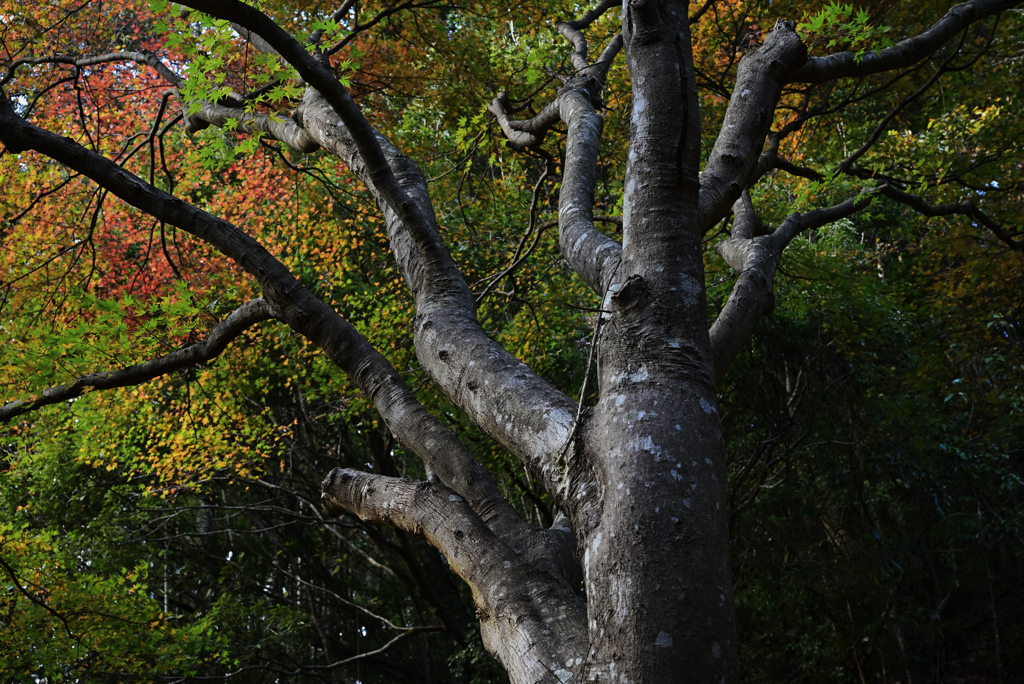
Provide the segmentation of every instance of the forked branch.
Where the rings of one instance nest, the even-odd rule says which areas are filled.
[[[797,235],[854,214],[868,205],[874,191],[868,191],[834,206],[805,213],[792,213],[775,232],[763,224],[754,211],[749,194],[744,192],[733,208],[734,214],[733,233],[729,240],[719,243],[716,249],[737,274],[737,279],[729,298],[710,330],[715,382],[721,384],[730,366],[748,342],[759,319],[774,309],[774,277],[783,251]]]
[[[566,149],[558,218],[560,251],[573,270],[598,294],[605,294],[612,283],[621,258],[621,245],[595,228],[593,212],[598,157],[603,121],[594,109],[609,68],[624,43],[619,33],[609,43],[595,64],[587,63],[587,40],[581,31],[615,4],[606,1],[576,21],[559,23],[558,28],[574,48],[572,59],[578,73],[560,89],[555,99],[533,120],[522,122],[509,121],[507,114],[507,96],[502,92],[493,100],[489,108],[513,146],[520,149],[539,145],[545,132],[559,119],[567,125]]]

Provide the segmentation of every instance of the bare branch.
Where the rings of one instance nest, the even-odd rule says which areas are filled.
[[[500,659],[514,679],[529,676],[524,681],[560,683],[566,680],[556,676],[568,659],[585,656],[587,645],[584,600],[566,584],[550,574],[533,568],[486,527],[461,498],[440,484],[399,479],[336,468],[324,479],[322,500],[326,514],[336,516],[347,509],[366,521],[386,524],[423,537],[445,555],[451,569],[472,588],[485,646]]]
[[[880,186],[878,190],[881,194],[893,200],[906,205],[925,216],[931,217],[955,215],[967,216],[990,231],[1001,241],[1013,250],[1024,251],[1024,243],[1017,238],[1020,234],[1011,234],[1003,228],[974,204],[972,200],[967,200],[957,203],[950,203],[938,205],[930,205],[923,198],[901,190],[887,183]]]
[[[950,8],[944,17],[922,33],[876,53],[867,52],[858,59],[854,52],[845,52],[818,58],[812,58],[787,78],[789,82],[818,83],[839,78],[860,77],[910,66],[928,57],[969,25],[1020,4],[1020,0],[973,0]]]
[[[274,317],[265,299],[257,298],[244,304],[215,326],[202,341],[158,358],[117,370],[87,374],[70,383],[48,388],[37,399],[12,401],[0,408],[0,422],[5,422],[15,417],[46,406],[74,399],[89,391],[111,389],[142,384],[156,378],[212,359],[220,355],[228,344],[253,325]]]
[[[32,603],[38,606],[60,621],[65,632],[68,636],[77,642],[81,643],[81,637],[72,631],[65,616],[55,610],[47,604],[48,603],[35,595],[22,585],[21,580],[16,570],[0,556],[0,565],[13,583],[15,588]]]
[[[972,200],[935,205],[930,204],[922,197],[901,190],[895,185],[897,181],[880,177],[865,169],[853,165],[843,170],[846,174],[865,179],[876,178],[880,183],[877,189],[878,193],[907,206],[927,217],[959,215],[968,217],[991,232],[1008,247],[1014,250],[1024,250],[1024,243],[1017,239],[1018,235],[1010,233],[979,208]],[[756,179],[773,169],[779,169],[791,174],[817,181],[825,180],[825,176],[814,169],[798,166],[776,155],[765,152],[760,158],[756,172],[752,178]]]
[[[553,170],[553,159],[547,154],[544,170],[534,186],[529,214],[528,226],[518,244],[510,264],[499,272],[483,279],[476,284],[487,282],[482,292],[475,297],[478,302],[482,301],[501,279],[513,273],[524,260],[530,256],[538,244],[545,227],[536,228],[537,207],[541,189]],[[529,247],[524,251],[527,239],[531,235],[535,236]]]
[[[891,121],[912,102],[932,87],[947,70],[950,63],[957,54],[966,37],[965,33],[956,49],[952,50],[935,71],[918,89],[903,99],[885,115],[861,146],[851,154],[838,165],[838,170],[845,173],[858,159],[870,149],[886,129]]]
[[[323,480],[321,501],[325,514],[333,518],[348,510],[367,522],[387,525],[423,537],[445,555],[452,570],[472,586],[482,585],[491,567],[506,561],[521,562],[513,551],[495,537],[463,499],[442,484],[376,475],[347,469],[336,468]],[[473,548],[461,549],[469,541]]]
[[[829,207],[817,209],[803,214],[795,213],[789,215],[778,229],[771,235],[774,242],[774,248],[781,252],[796,236],[809,230],[816,229],[851,215],[865,208],[872,200],[874,194],[880,192],[881,188],[871,188],[863,191],[856,196],[848,199],[841,203]]]
[[[438,4],[442,0],[423,0],[419,2],[408,0],[400,4],[393,2],[380,11],[367,22],[356,24],[346,36],[324,52],[324,56],[332,56],[349,44],[361,33],[379,24],[387,18],[405,10],[424,7],[428,7]]]
[[[617,7],[621,7],[622,3],[618,0],[603,0],[599,5],[586,12],[583,16],[576,20],[567,23],[571,28],[580,31],[588,27],[610,9]]]
[[[22,58],[10,64],[4,77],[0,81],[0,87],[5,86],[14,76],[19,67],[25,65],[52,64],[65,64],[81,68],[84,67],[117,62],[130,61],[153,68],[162,77],[175,87],[179,87],[183,84],[183,80],[169,68],[153,53],[147,50],[139,51],[124,51],[78,58],[67,56],[53,56]]]

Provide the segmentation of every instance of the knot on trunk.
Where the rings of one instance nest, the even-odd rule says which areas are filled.
[[[631,275],[622,285],[619,289],[612,294],[611,300],[614,311],[628,317],[646,302],[648,290],[646,283],[640,275]]]
[[[321,502],[324,513],[330,517],[337,517],[341,515],[347,510],[338,496],[341,488],[354,479],[355,471],[339,468],[334,468],[321,483]]]
[[[624,37],[628,43],[650,43],[674,33],[667,26],[672,22],[664,22],[658,1],[652,0],[626,0],[622,11],[626,14]]]

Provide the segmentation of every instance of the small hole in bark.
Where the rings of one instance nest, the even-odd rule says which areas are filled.
[[[476,381],[469,381],[467,384],[468,389],[471,391],[476,391],[479,385]]]
[[[454,534],[456,538],[456,539],[461,541],[464,537],[464,533],[460,530],[456,530]]]
[[[449,358],[450,354],[447,350],[441,350],[439,353],[439,357],[442,361],[446,361]]]

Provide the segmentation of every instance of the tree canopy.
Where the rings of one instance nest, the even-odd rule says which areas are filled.
[[[1024,15],[1013,1],[843,3],[775,0],[466,3],[388,0],[143,3],[127,0],[0,1],[1,326],[4,436],[0,458],[0,668],[4,681],[567,681],[801,681],[1012,681],[1024,667],[1024,374],[1022,341],[1024,140]]]

